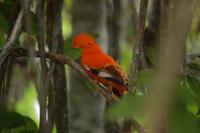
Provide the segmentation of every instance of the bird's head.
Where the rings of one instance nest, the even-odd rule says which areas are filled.
[[[81,33],[77,35],[76,35],[73,40],[72,45],[72,47],[77,48],[83,49],[91,47],[95,45],[96,43],[95,38],[90,35],[86,33]]]

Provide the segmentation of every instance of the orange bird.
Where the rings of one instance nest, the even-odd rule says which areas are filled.
[[[121,68],[119,64],[111,57],[102,51],[102,50],[94,38],[90,35],[86,33],[81,33],[74,37],[72,44],[73,42],[73,48],[79,48],[82,50],[81,59],[81,64],[86,73],[92,78],[103,88],[107,91],[112,92],[115,96],[120,97],[127,91],[128,83],[127,75],[125,73]]]

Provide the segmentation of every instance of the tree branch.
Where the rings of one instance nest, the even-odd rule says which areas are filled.
[[[144,33],[145,28],[146,16],[147,8],[148,4],[148,0],[141,0],[140,4],[139,17],[138,15],[137,26],[137,30],[136,37],[133,47],[133,52],[132,52],[133,54],[132,59],[131,70],[130,81],[129,90],[131,93],[135,92],[135,78],[139,68],[140,62],[140,57],[142,45]]]
[[[50,64],[49,68],[52,73],[49,76],[51,80],[52,86],[50,86],[49,91],[48,111],[50,126],[52,129],[54,125],[57,129],[57,133],[61,133],[66,132],[64,133],[69,133],[69,117],[68,94],[68,90],[67,79],[64,65],[58,63],[50,62]],[[46,20],[47,28],[47,42],[49,50],[49,52],[54,53],[64,53],[64,42],[62,32],[62,18],[63,0],[48,0],[47,3],[47,10],[46,14],[47,18]]]
[[[48,128],[46,119],[47,113],[47,96],[49,85],[49,81],[47,78],[47,67],[45,55],[45,13],[44,8],[45,0],[38,0],[36,7],[36,14],[39,25],[39,34],[37,37],[39,51],[40,59],[40,64],[41,68],[39,84],[38,92],[39,98],[38,96],[40,108],[40,120],[39,131],[40,133],[47,132],[48,132]]]
[[[31,0],[28,0],[23,3],[23,7],[21,9],[18,14],[15,22],[10,34],[4,47],[0,54],[0,65],[1,67],[3,63],[10,53],[12,48],[13,46],[14,48],[14,45],[20,33],[20,31],[22,27],[23,23],[22,20],[23,22],[23,17],[25,12],[25,8],[26,10],[29,6],[31,2]]]
[[[1,51],[0,56],[0,65],[1,67],[3,63],[10,53],[13,46],[16,40],[19,35],[22,25],[22,19],[24,14],[24,10],[22,9],[21,9],[18,15],[13,28],[9,37],[5,45],[3,50]]]
[[[107,91],[102,89],[97,83],[96,81],[95,81],[87,75],[81,66],[74,61],[69,58],[69,57],[62,54],[53,53],[49,53],[45,52],[44,54],[46,59],[47,58],[56,63],[62,64],[66,64],[68,65],[74,70],[87,79],[94,85],[99,93],[104,96],[109,103],[117,102],[119,99],[114,95]],[[12,48],[11,55],[14,57],[29,57],[30,55],[27,49],[25,48],[20,47],[18,48]],[[140,133],[144,133],[139,131],[144,131],[143,130],[140,124],[135,120],[134,120],[130,122],[129,120],[128,124],[129,123],[128,125],[131,126],[131,128],[128,127],[130,132],[132,129],[133,126],[134,130],[137,129]],[[35,51],[33,52],[36,57],[40,57],[40,53],[39,51]],[[127,131],[127,126],[125,128],[123,125],[123,130],[126,131]],[[2,51],[0,48],[0,52]]]
[[[95,81],[87,75],[80,65],[75,62],[76,61],[71,60],[68,56],[64,56],[63,54],[50,53],[45,52],[44,55],[45,53],[45,58],[47,58],[55,62],[55,63],[66,64],[68,65],[74,70],[87,79],[96,87],[97,91],[101,93],[106,99],[108,102],[112,103],[118,101],[118,98],[112,94],[108,92],[107,91],[102,89],[96,82],[97,81]],[[30,56],[27,49],[23,48],[19,47],[21,48],[12,48],[12,56],[17,57],[26,57]],[[40,55],[39,51],[34,51],[34,55],[37,57],[40,57]]]

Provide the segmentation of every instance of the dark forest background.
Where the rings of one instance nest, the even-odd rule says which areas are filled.
[[[0,0],[0,133],[7,133],[90,133],[191,133],[200,133],[200,7],[200,0],[78,0]],[[79,66],[81,51],[71,47],[73,36],[83,32],[89,33],[94,36],[103,49],[117,61],[127,73],[129,77],[129,89],[124,97],[117,101],[110,100],[110,95],[104,95],[90,78],[88,78]]]

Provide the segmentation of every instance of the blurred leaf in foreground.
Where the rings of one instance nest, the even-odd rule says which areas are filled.
[[[1,107],[0,110],[0,129],[4,132],[10,132],[10,130],[14,131],[16,133],[24,131],[29,131],[34,132],[36,133],[38,129],[37,130],[37,126],[35,122],[30,118],[26,116],[24,116],[16,112],[10,111],[7,110]]]

